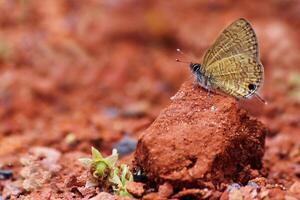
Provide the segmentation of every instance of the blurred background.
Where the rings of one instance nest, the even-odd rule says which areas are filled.
[[[259,92],[269,103],[266,107],[254,99],[239,104],[265,124],[271,131],[267,142],[266,163],[271,163],[274,171],[279,170],[270,160],[279,159],[281,152],[287,153],[294,147],[300,152],[300,39],[300,0],[237,1],[231,0],[197,0],[175,1],[141,0],[91,0],[87,1],[69,0],[0,0],[0,165],[5,166],[9,163],[17,163],[20,155],[27,152],[31,146],[45,146],[57,149],[63,153],[78,151],[88,152],[92,145],[107,153],[125,139],[125,146],[134,144],[140,133],[151,124],[161,109],[165,107],[184,81],[191,77],[188,66],[174,61],[182,56],[176,52],[177,47],[182,49],[186,54],[196,58],[201,62],[203,54],[225,27],[238,18],[243,17],[250,21],[258,36],[261,58],[265,68],[265,81]],[[290,158],[293,165],[297,164],[298,173],[290,176],[300,178],[299,162]],[[124,154],[128,153],[126,148]]]

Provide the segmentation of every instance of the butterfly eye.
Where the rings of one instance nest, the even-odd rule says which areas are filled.
[[[192,71],[195,72],[199,70],[200,69],[200,65],[198,64],[191,64]]]
[[[249,90],[255,90],[256,89],[256,85],[252,84],[249,84],[248,86]]]

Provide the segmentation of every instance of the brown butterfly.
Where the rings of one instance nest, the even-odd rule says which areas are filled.
[[[256,35],[252,27],[248,21],[242,18],[235,21],[224,30],[214,43],[208,50],[204,56],[202,65],[198,63],[190,63],[190,68],[196,79],[198,84],[210,91],[211,90],[219,91],[237,98],[248,98],[254,95],[265,103],[265,101],[256,93],[263,80],[264,70],[263,66],[260,61],[259,56],[258,44]]]

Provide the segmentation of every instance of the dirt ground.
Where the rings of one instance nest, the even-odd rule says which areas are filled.
[[[264,84],[259,92],[268,102],[267,106],[254,99],[239,102],[241,107],[264,124],[270,131],[266,138],[265,150],[262,173],[267,183],[273,187],[268,190],[269,199],[300,198],[300,168],[300,2],[296,0],[238,1],[227,0],[215,1],[204,1],[190,0],[186,1],[130,0],[95,0],[85,1],[63,0],[59,1],[47,0],[1,0],[0,8],[0,170],[6,170],[6,177],[0,179],[0,198],[23,199],[87,199],[97,194],[101,189],[87,190],[82,187],[86,179],[86,171],[78,162],[78,158],[90,155],[90,147],[94,146],[106,155],[110,154],[113,147],[117,146],[122,139],[127,138],[137,141],[140,135],[155,119],[161,110],[166,107],[182,83],[191,76],[188,66],[174,61],[182,56],[176,52],[176,48],[181,48],[188,56],[199,60],[218,35],[226,26],[237,18],[244,17],[250,21],[258,36],[261,58],[265,71]],[[133,157],[130,153],[121,157],[120,162],[131,164]],[[210,191],[219,199],[223,191]],[[44,157],[43,162],[38,162],[34,156]],[[152,190],[157,190],[158,184]]]

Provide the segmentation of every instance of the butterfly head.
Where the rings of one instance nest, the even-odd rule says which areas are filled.
[[[190,63],[190,68],[193,73],[197,73],[200,69],[201,68],[201,64],[197,63]]]

